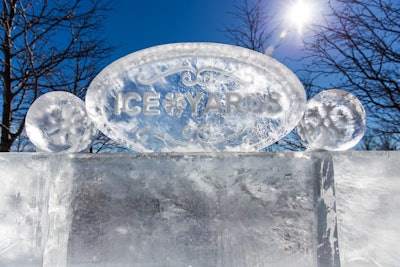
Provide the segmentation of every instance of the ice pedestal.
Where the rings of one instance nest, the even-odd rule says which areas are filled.
[[[334,152],[332,161],[328,154],[283,153],[269,154],[222,154],[166,155],[120,154],[114,155],[19,154],[5,153],[0,155],[0,266],[227,266],[338,266],[337,241],[334,225],[335,219],[332,181],[333,169],[336,190],[338,233],[338,246],[340,250],[340,267],[379,266],[395,267],[399,264],[400,200],[400,152]]]
[[[0,206],[1,226],[0,251],[0,266],[7,266],[308,266],[339,266],[332,161],[328,153],[255,153],[247,154],[222,153],[218,154],[114,154],[103,155],[79,154],[0,154],[0,172],[3,182]]]

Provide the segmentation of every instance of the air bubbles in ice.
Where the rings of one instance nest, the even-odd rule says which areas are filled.
[[[38,98],[31,106],[26,117],[26,131],[28,136],[31,141],[40,151],[49,152],[80,152],[85,150],[91,145],[94,138],[97,134],[97,130],[93,125],[87,115],[84,101],[69,92],[57,91],[45,94]]]
[[[302,140],[307,145],[309,149],[322,149],[334,151],[339,151],[346,150],[354,146],[360,141],[364,134],[366,127],[366,115],[363,107],[361,103],[354,95],[342,90],[333,89],[321,92],[308,101],[306,110],[302,119],[297,127],[297,132]]]

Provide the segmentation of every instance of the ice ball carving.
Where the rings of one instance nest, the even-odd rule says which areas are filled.
[[[70,93],[62,91],[55,91],[43,95],[36,100],[31,106],[26,117],[26,131],[30,140],[40,151],[49,152],[80,152],[85,150],[91,145],[94,138],[97,134],[97,130],[93,125],[86,113],[85,103],[81,99]]]
[[[322,149],[334,151],[341,151],[349,149],[357,144],[364,135],[366,127],[366,113],[360,101],[353,95],[345,91],[336,89],[332,89],[321,92],[308,101],[306,110],[303,117],[296,129],[300,137],[309,149]]]

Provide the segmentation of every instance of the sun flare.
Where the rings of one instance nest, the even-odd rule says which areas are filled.
[[[288,20],[291,25],[292,26],[296,27],[297,30],[300,34],[306,26],[310,23],[313,17],[315,10],[314,6],[310,1],[304,0],[296,0],[296,3],[295,1],[291,7],[290,5],[287,15]]]

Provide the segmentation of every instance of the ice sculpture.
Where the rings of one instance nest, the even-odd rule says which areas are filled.
[[[329,90],[319,93],[305,104],[305,93],[303,87],[295,75],[284,66],[267,56],[247,49],[228,45],[205,43],[184,43],[158,46],[131,54],[116,61],[103,70],[90,84],[86,97],[86,112],[83,102],[78,98],[66,92],[54,92],[43,95],[34,103],[27,114],[26,127],[29,138],[41,151],[52,152],[79,152],[89,147],[96,131],[93,124],[106,135],[120,144],[139,152],[205,152],[216,151],[245,152],[258,151],[276,142],[290,132],[300,120],[297,131],[303,141],[311,149],[338,150],[346,150],[358,143],[365,131],[365,112],[359,100],[351,94],[340,90]]]
[[[97,130],[87,116],[84,101],[70,93],[62,91],[55,91],[43,95],[34,102],[29,109],[26,118],[26,131],[30,140],[40,151],[49,152],[80,152],[85,150],[91,145],[93,140],[97,133]]]
[[[355,96],[339,90],[324,91],[305,104],[305,91],[296,76],[281,64],[266,56],[243,48],[211,43],[186,43],[154,47],[127,56],[113,63],[99,74],[91,84],[86,99],[86,107],[80,99],[66,92],[54,92],[43,95],[30,108],[26,120],[28,136],[40,151],[67,153],[5,154],[0,154],[0,173],[3,185],[0,190],[0,266],[219,266],[340,267],[338,239],[351,251],[352,242],[338,234],[336,216],[336,198],[332,154],[325,151],[270,153],[215,153],[236,151],[247,152],[259,150],[283,137],[303,118],[297,130],[311,149],[339,150],[348,148],[358,142],[365,130],[365,112]],[[68,153],[85,150],[90,144],[95,131],[93,124],[114,140],[139,152],[186,152],[182,153],[149,153],[92,155]],[[399,258],[393,253],[389,259],[353,260],[354,251],[341,257],[347,263],[391,263]],[[350,228],[341,216],[343,232],[348,233]],[[342,181],[340,191],[347,187]],[[188,153],[201,151],[214,153]]]
[[[322,149],[335,151],[340,151],[349,149],[357,144],[364,135],[366,127],[366,116],[365,111],[360,101],[353,95],[345,91],[336,89],[322,91],[308,101],[306,110],[302,119],[297,127],[297,132],[309,149]]]
[[[121,58],[104,69],[90,84],[86,97],[86,105],[89,115],[99,130],[112,139],[139,152],[158,152],[239,151],[257,151],[277,141],[291,131],[301,118],[304,111],[306,98],[303,86],[295,75],[283,65],[268,56],[246,49],[228,45],[208,43],[184,43],[165,45],[146,49]]]

